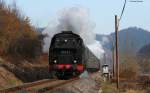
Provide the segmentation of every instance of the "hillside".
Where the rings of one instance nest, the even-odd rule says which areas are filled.
[[[30,19],[26,16],[23,15],[19,10],[16,5],[17,4],[10,5],[6,5],[5,1],[1,0],[0,3],[0,24],[1,22],[0,29],[0,56],[4,57],[5,58],[14,60],[14,62],[24,59],[29,59],[27,60],[35,59],[39,57],[42,50],[42,42],[39,38],[39,36],[37,32],[36,31],[35,27],[33,27],[30,23]]]
[[[129,28],[121,30],[120,32],[119,30],[119,46],[121,53],[125,53],[125,51],[129,51],[135,53],[139,51],[139,49],[146,45],[150,43],[150,32],[141,28],[133,27],[129,27]],[[102,42],[102,44],[105,48],[110,49],[111,49],[112,45],[111,47],[112,43],[112,38],[110,41],[109,38],[110,38],[115,35],[114,34],[114,33],[109,34],[111,35],[96,35],[96,39],[101,42]],[[107,40],[105,39],[105,43],[103,39],[104,38],[107,38]]]
[[[3,61],[1,57],[0,59],[0,89],[9,87],[19,85],[23,83],[20,79],[19,81],[19,78],[18,78],[11,72],[6,69],[3,64],[4,63],[4,59]]]
[[[148,44],[144,46],[138,51],[138,55],[145,57],[149,57],[150,55],[150,44]]]
[[[15,3],[11,5],[7,5],[4,0],[0,0],[0,46],[0,88],[9,87],[15,85],[17,85],[24,82],[29,82],[42,79],[48,76],[49,75],[48,70],[48,66],[47,68],[48,61],[47,61],[43,59],[48,59],[47,57],[43,57],[42,54],[42,39],[37,32],[34,26],[31,25],[29,17],[25,16],[20,12]],[[47,73],[46,75],[44,74]]]

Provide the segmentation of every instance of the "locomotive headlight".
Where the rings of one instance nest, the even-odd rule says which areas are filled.
[[[63,41],[67,42],[69,40],[66,39]]]
[[[77,63],[77,60],[72,61],[75,63]]]
[[[57,62],[57,60],[54,60],[55,65]]]

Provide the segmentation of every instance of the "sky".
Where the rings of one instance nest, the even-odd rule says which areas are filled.
[[[114,16],[116,15],[120,16],[122,9],[124,1],[125,0],[3,0],[8,4],[12,4],[13,1],[15,1],[20,10],[24,15],[29,17],[31,21],[31,22],[34,26],[43,27],[47,27],[50,22],[57,16],[59,11],[64,8],[76,6],[81,6],[88,9],[90,17],[90,20],[95,23],[96,26],[94,30],[95,33],[104,34],[109,34],[113,32],[114,32]],[[132,0],[127,0],[126,8],[125,9],[124,14],[120,22],[119,30],[120,29],[122,29],[127,28],[133,26],[139,27],[150,31],[150,0],[143,0],[143,2],[129,2]]]

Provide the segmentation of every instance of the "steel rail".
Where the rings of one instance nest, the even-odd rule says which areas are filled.
[[[45,93],[43,92],[49,91],[57,87],[59,87],[72,82],[79,79],[80,78],[73,78],[75,79],[67,80],[55,80],[57,79],[49,80],[49,79],[37,81],[38,82],[27,83],[20,85],[8,88],[7,88],[0,90],[0,93],[20,93],[20,91],[27,91],[29,93],[40,93],[38,92],[43,93]]]

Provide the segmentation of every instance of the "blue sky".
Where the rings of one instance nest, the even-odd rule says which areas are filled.
[[[114,31],[114,16],[115,14],[120,15],[124,1],[125,0],[15,0],[17,4],[17,5],[20,9],[24,15],[29,17],[33,25],[42,27],[46,27],[53,18],[57,15],[58,11],[62,9],[63,8],[75,6],[77,5],[82,6],[88,9],[89,9],[90,14],[90,18],[96,25],[95,29],[94,30],[95,33],[106,34],[108,34]],[[145,2],[139,3],[128,2],[132,0],[126,0],[128,1],[126,7],[123,18],[122,19],[120,23],[120,29],[126,28],[131,26],[135,26],[143,28],[150,31],[150,0],[142,0]],[[14,0],[3,0],[5,1],[9,4],[11,4]]]

